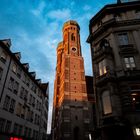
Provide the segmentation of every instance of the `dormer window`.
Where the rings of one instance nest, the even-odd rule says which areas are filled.
[[[0,58],[3,63],[7,62],[6,61],[7,56],[5,52],[2,52]]]
[[[17,65],[14,63],[12,67],[12,71],[15,73],[17,73]]]

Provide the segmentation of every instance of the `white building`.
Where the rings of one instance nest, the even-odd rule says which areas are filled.
[[[10,40],[0,40],[0,139],[6,139],[10,137],[14,137],[14,136],[25,139],[42,140],[46,139],[48,110],[48,83],[41,83],[41,79],[35,79],[36,75],[35,76],[35,72],[29,72],[29,63],[23,64],[19,61],[21,57],[20,52],[14,53],[13,54],[10,50],[11,43]]]

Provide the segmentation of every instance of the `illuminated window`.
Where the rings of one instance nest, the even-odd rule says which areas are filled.
[[[140,136],[140,128],[136,128],[135,131],[136,131],[136,135],[139,136]]]
[[[118,37],[119,45],[128,45],[129,43],[128,34],[126,33],[120,33],[122,34],[118,34]]]
[[[106,73],[107,73],[106,67],[107,63],[106,65],[106,60],[105,59],[99,62],[99,74],[100,76]]]
[[[126,68],[135,68],[136,67],[134,59],[134,57],[126,57],[125,56],[124,61]]]
[[[108,92],[107,90],[103,92],[102,95],[102,101],[103,107],[103,111],[105,115],[108,114],[112,113],[112,109],[110,95],[109,90]]]

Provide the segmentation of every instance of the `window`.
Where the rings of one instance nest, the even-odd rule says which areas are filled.
[[[79,140],[79,131],[80,131],[79,127],[75,126],[77,127],[74,127],[73,132],[74,136],[74,140]]]
[[[127,57],[125,58],[124,59],[125,67],[129,69],[129,68],[132,69],[136,67],[134,59],[134,57]]]
[[[2,78],[3,70],[0,66],[0,81]]]
[[[84,72],[81,72],[81,79],[82,81],[85,80],[85,76]]]
[[[19,85],[19,84],[16,80],[14,83],[14,89],[13,91],[16,95],[18,93]]]
[[[21,108],[21,118],[24,118],[25,116],[25,107],[23,105]]]
[[[102,99],[103,111],[105,115],[108,114],[112,113],[112,109],[111,102],[110,95],[109,91],[104,91],[102,94]]]
[[[12,122],[7,120],[5,128],[5,132],[10,133],[11,126]]]
[[[69,59],[67,57],[65,60],[65,67],[68,67],[69,65]]]
[[[100,76],[106,73],[107,73],[106,67],[107,63],[106,65],[106,60],[105,59],[100,62],[99,63],[99,74]]]
[[[9,109],[10,99],[11,98],[7,95],[6,94],[5,100],[3,106],[4,109],[7,110]]]
[[[12,99],[11,100],[9,111],[12,113],[14,112],[15,105],[15,101],[16,100]]]
[[[20,67],[18,67],[17,71],[17,75],[20,79],[22,71]]]
[[[27,136],[30,137],[31,137],[31,127],[30,129],[29,127]]]
[[[19,132],[17,133],[21,136],[22,135],[22,131],[23,127],[22,125],[17,126],[19,127]]]
[[[21,87],[20,94],[20,96],[23,100],[24,96],[24,87]]]
[[[6,120],[2,118],[0,118],[0,132],[3,132],[4,130]]]
[[[2,52],[1,56],[0,57],[1,60],[4,64],[6,61],[7,56],[5,52]]]
[[[69,91],[69,84],[70,83],[66,82],[65,81],[64,86],[65,91]]]
[[[30,120],[30,109],[27,110],[26,120]]]
[[[28,130],[28,129],[29,128],[25,127],[24,131],[24,135],[26,138]]]
[[[86,85],[84,84],[80,85],[82,86],[82,92],[85,93],[86,91]]]
[[[72,33],[71,38],[72,41],[75,41],[75,38],[74,33]]]
[[[35,97],[32,97],[32,106],[35,106]]]
[[[140,93],[138,92],[134,93],[132,93],[131,96],[133,109],[137,111],[140,111]]]
[[[65,79],[68,79],[69,77],[69,70],[65,70]]]
[[[15,73],[17,73],[17,65],[14,63],[12,67],[12,71]]]
[[[9,84],[8,88],[11,90],[13,90],[14,83],[14,79],[11,77],[10,76]]]
[[[16,107],[16,115],[20,116],[21,114],[22,106],[19,102],[18,105]]]
[[[136,10],[135,12],[136,16],[136,19],[140,19],[140,10]]]
[[[126,33],[120,33],[122,34],[118,34],[118,37],[119,45],[128,45],[129,43],[128,34]]]

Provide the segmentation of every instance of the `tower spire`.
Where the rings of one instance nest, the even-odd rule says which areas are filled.
[[[54,140],[85,140],[87,136],[85,135],[89,133],[89,125],[85,123],[86,119],[90,120],[89,118],[89,114],[88,107],[89,109],[88,103],[86,85],[84,69],[84,63],[83,58],[81,53],[80,36],[79,31],[80,33],[80,28],[77,22],[72,20],[65,22],[62,30],[63,34],[63,40],[62,42],[58,44],[57,51],[57,64],[55,81],[54,92],[54,107],[53,120]]]

